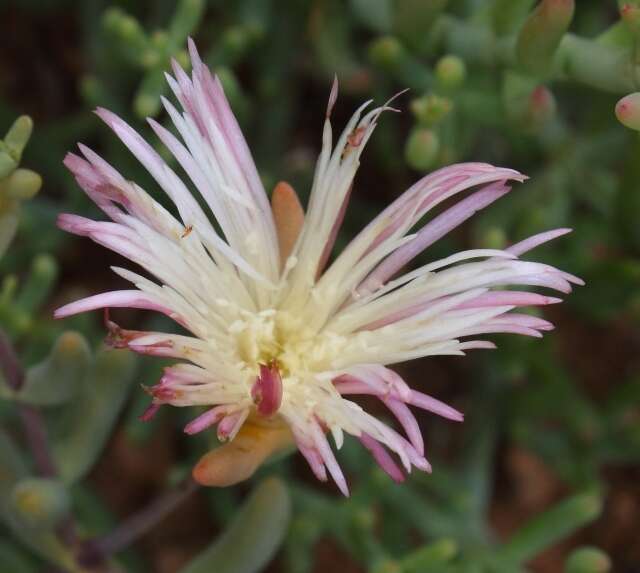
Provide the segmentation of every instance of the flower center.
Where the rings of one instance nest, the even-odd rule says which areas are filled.
[[[300,376],[302,373],[316,370],[323,358],[322,341],[324,337],[306,328],[288,312],[279,310],[270,309],[254,314],[248,314],[240,320],[236,320],[230,327],[230,333],[235,336],[236,349],[243,369],[259,375],[259,365],[276,364],[283,379]]]

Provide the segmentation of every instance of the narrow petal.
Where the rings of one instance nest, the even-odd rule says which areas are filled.
[[[376,440],[364,432],[359,439],[363,445],[372,455],[381,468],[397,483],[401,483],[405,481],[405,475],[382,445]]]

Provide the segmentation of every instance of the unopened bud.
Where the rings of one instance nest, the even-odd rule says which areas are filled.
[[[453,103],[450,99],[433,94],[431,94],[411,101],[410,107],[416,118],[419,123],[424,126],[431,126],[436,124],[443,120],[451,111],[453,107]]]
[[[27,478],[17,483],[11,494],[11,508],[16,518],[26,526],[38,529],[45,529],[53,527],[68,513],[70,504],[68,492],[61,483],[53,479],[35,478]]]
[[[577,549],[571,553],[566,563],[565,568],[565,573],[608,573],[611,569],[611,561],[608,555],[597,547],[583,547]]]
[[[538,75],[544,75],[549,72],[555,53],[572,20],[575,7],[575,0],[543,0],[529,16],[521,29],[517,39],[516,52],[519,63],[527,72]]]
[[[373,64],[387,70],[396,68],[403,60],[405,56],[405,50],[400,41],[396,38],[392,36],[383,36],[373,41],[369,47],[369,58]]]
[[[618,120],[625,126],[636,131],[640,131],[640,92],[636,92],[626,96],[617,102],[615,109],[615,113]]]
[[[463,84],[466,77],[466,66],[464,62],[460,57],[453,55],[446,55],[437,62],[435,69],[436,79],[443,88],[450,89],[455,89],[459,87]]]
[[[426,128],[416,128],[410,135],[405,148],[405,158],[410,167],[419,171],[426,171],[433,167],[437,159],[440,148],[440,142],[438,136],[433,130]]]

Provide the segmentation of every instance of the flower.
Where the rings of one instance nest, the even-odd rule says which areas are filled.
[[[152,404],[142,418],[149,419],[162,404],[208,407],[184,428],[189,435],[216,425],[219,439],[233,440],[247,422],[286,425],[317,478],[326,481],[328,472],[345,496],[349,489],[327,438],[330,433],[338,450],[346,433],[357,437],[392,478],[400,482],[412,467],[429,472],[422,436],[411,406],[460,422],[463,414],[423,392],[411,388],[389,365],[425,356],[464,354],[466,350],[495,347],[475,336],[503,332],[537,336],[553,327],[547,320],[511,311],[520,306],[556,304],[560,299],[532,292],[496,289],[505,285],[543,286],[566,293],[581,280],[548,265],[519,259],[523,252],[569,231],[560,229],[536,235],[505,250],[481,249],[464,251],[402,273],[406,264],[473,214],[510,191],[507,181],[522,182],[526,177],[516,171],[481,163],[466,163],[443,168],[421,179],[372,220],[330,264],[330,256],[349,198],[361,154],[387,104],[365,113],[368,101],[357,110],[333,146],[330,115],[337,96],[337,83],[332,87],[309,204],[304,215],[290,186],[278,184],[270,205],[247,146],[217,78],[204,66],[190,41],[191,77],[175,62],[167,80],[183,111],[162,99],[180,139],[150,118],[148,123],[189,178],[186,183],[141,136],[116,115],[102,108],[96,111],[172,200],[175,213],[167,209],[85,146],[79,145],[83,157],[69,153],[64,162],[88,195],[112,221],[95,221],[72,214],[59,215],[60,228],[87,237],[137,263],[151,278],[117,266],[112,269],[136,288],[102,293],[62,306],[54,315],[62,317],[99,308],[126,307],[163,312],[188,331],[188,335],[125,330],[107,319],[110,344],[145,354],[179,359],[151,389]],[[351,396],[369,394],[380,399],[398,421],[404,435],[364,410]],[[421,219],[444,201],[472,188],[473,192],[423,225]],[[216,227],[186,185],[194,187],[216,220]]]

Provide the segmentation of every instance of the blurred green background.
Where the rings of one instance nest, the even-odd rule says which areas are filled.
[[[534,0],[234,0],[137,1],[5,0],[0,3],[0,136],[7,132],[0,148],[0,327],[27,371],[27,388],[15,393],[5,371],[0,391],[0,570],[10,572],[63,571],[200,572],[357,572],[394,573],[438,571],[640,572],[640,330],[640,139],[615,119],[615,102],[640,88],[640,1],[579,0],[546,0],[533,16]],[[98,105],[114,110],[154,142],[144,116],[166,117],[160,112],[159,95],[169,95],[162,76],[173,56],[186,65],[186,39],[190,34],[223,83],[268,190],[283,178],[307,198],[332,77],[337,74],[341,87],[332,122],[340,128],[360,102],[373,97],[377,103],[408,87],[395,104],[403,113],[383,117],[364,158],[341,237],[342,244],[423,173],[456,161],[485,161],[518,169],[532,178],[428,251],[430,260],[470,246],[500,247],[553,227],[572,227],[575,232],[537,251],[535,257],[582,277],[588,284],[545,313],[557,326],[543,341],[496,335],[499,350],[460,358],[423,359],[399,368],[407,381],[466,412],[463,426],[420,417],[434,474],[411,476],[405,485],[394,485],[350,439],[338,456],[352,485],[352,498],[342,499],[333,487],[315,481],[300,455],[267,464],[250,483],[224,490],[175,491],[210,442],[210,436],[184,437],[180,428],[194,414],[169,408],[146,425],[138,420],[149,398],[138,387],[156,382],[163,364],[100,348],[105,332],[99,312],[54,323],[52,309],[78,297],[122,286],[107,267],[122,261],[101,247],[57,230],[54,218],[63,211],[101,218],[61,163],[79,140],[91,146],[129,178],[151,191],[155,187],[136,161],[90,111]],[[119,542],[109,533],[127,517],[138,514],[159,495],[173,511],[131,542]],[[28,454],[36,435],[25,435],[22,426],[47,432],[55,468]],[[118,322],[133,328],[166,328],[161,318],[134,312],[117,312]]]

